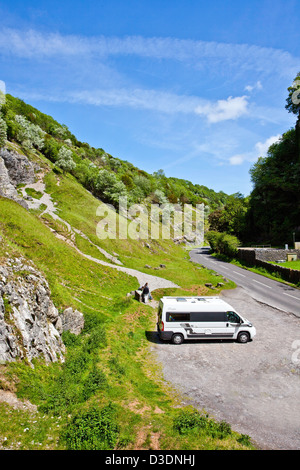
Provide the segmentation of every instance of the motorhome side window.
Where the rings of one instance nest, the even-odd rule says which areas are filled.
[[[167,312],[166,317],[166,321],[169,322],[189,322],[190,320],[190,314],[188,313],[179,313]]]
[[[227,318],[230,323],[240,323],[240,317],[234,312],[229,311],[228,313],[227,311]]]
[[[191,315],[190,321],[193,322],[221,322],[227,321],[226,317],[225,312],[208,312],[202,311],[204,312],[192,312]]]

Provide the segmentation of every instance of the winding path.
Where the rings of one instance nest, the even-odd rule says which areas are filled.
[[[66,225],[71,236],[67,238],[57,232],[49,227],[50,229],[56,236],[72,246],[79,253],[86,258],[94,262],[120,271],[137,278],[139,285],[143,286],[147,281],[152,291],[161,288],[177,288],[179,286],[168,280],[161,277],[150,275],[131,268],[126,267],[114,256],[110,254],[100,247],[92,242],[85,234],[74,228],[67,222],[57,215],[55,206],[50,196],[45,189],[45,184],[43,181],[44,174],[42,174],[37,182],[29,184],[22,188],[23,197],[26,199],[29,209],[38,209],[42,203],[47,207],[40,215],[47,213],[55,220],[59,221]],[[86,254],[79,250],[75,243],[75,233],[76,233],[85,238],[101,252],[110,262],[104,261]],[[39,199],[27,199],[26,188],[30,188],[42,193],[42,197]]]

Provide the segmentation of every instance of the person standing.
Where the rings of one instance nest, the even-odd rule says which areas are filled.
[[[148,283],[146,283],[143,288],[142,293],[142,302],[145,303],[148,301],[150,291],[148,285]]]

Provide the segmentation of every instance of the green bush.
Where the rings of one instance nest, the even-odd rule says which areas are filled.
[[[205,235],[208,241],[213,252],[231,257],[235,257],[237,253],[237,249],[240,244],[240,242],[237,237],[228,234],[223,232],[210,231]]]
[[[209,243],[212,251],[216,251],[218,238],[219,238],[220,233],[216,231],[208,231],[206,235],[207,240]]]
[[[195,410],[181,410],[178,416],[174,420],[174,429],[181,434],[185,434],[191,430],[195,428],[202,429],[207,427],[208,420],[206,416],[201,415]]]
[[[66,442],[68,450],[110,450],[114,448],[117,442],[119,431],[119,427],[116,418],[116,408],[111,404],[101,409],[94,407],[87,411],[75,415],[67,427],[63,437]]]
[[[196,410],[185,410],[180,411],[179,415],[175,417],[173,424],[175,430],[181,434],[186,434],[192,431],[202,432],[215,438],[223,439],[230,435],[232,431],[230,426],[226,421],[217,422],[211,419],[206,415],[200,413]]]

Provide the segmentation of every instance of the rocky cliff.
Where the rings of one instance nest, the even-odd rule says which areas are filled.
[[[41,273],[29,262],[21,258],[9,258],[0,264],[0,363],[19,359],[31,361],[35,358],[43,358],[47,362],[64,361],[65,347],[61,338],[62,332],[68,330],[74,334],[79,334],[84,326],[83,314],[68,307],[63,313],[59,314],[58,310],[53,304],[48,283]]]
[[[43,357],[47,361],[63,360],[63,356],[65,349],[60,335],[62,331],[62,322],[57,310],[51,300],[49,286],[44,277],[31,264],[20,258],[13,259],[9,258],[0,267],[0,362],[10,361],[18,359],[27,359],[30,363],[34,358]]]
[[[35,179],[34,165],[29,161],[27,157],[7,148],[0,148],[0,195],[16,201],[17,202],[27,208],[26,202],[17,193],[16,186],[20,184],[26,184],[33,183]]]

